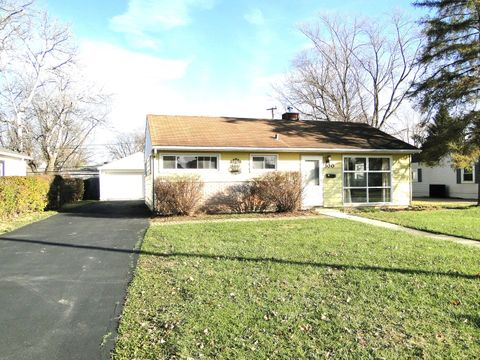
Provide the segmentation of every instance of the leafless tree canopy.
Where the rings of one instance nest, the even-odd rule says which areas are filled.
[[[0,0],[0,51],[11,48],[13,41],[24,34],[24,24],[21,20],[25,18],[25,14],[31,5],[33,1],[23,1],[25,2]]]
[[[318,120],[356,122],[364,122],[381,129],[388,119],[392,117],[404,101],[414,79],[418,76],[420,70],[415,61],[420,45],[420,38],[417,34],[414,23],[405,20],[399,16],[393,16],[386,22],[380,22],[376,19],[351,20],[325,16],[319,18],[318,23],[303,26],[300,31],[308,38],[312,47],[300,53],[294,61],[293,66],[282,85],[275,87],[281,101],[297,109],[307,117]]]
[[[143,131],[139,130],[138,131],[120,134],[116,138],[113,144],[108,145],[107,149],[111,158],[114,159],[120,159],[135,153],[140,152],[144,150],[145,139],[145,135]]]
[[[108,97],[85,81],[76,63],[77,49],[69,28],[53,19],[45,12],[38,10],[28,3],[0,0],[0,131],[0,141],[2,146],[31,155],[34,159],[30,164],[33,169],[43,168],[47,171],[56,171],[68,166],[75,165],[86,157],[84,144],[93,130],[104,122],[108,111]]]

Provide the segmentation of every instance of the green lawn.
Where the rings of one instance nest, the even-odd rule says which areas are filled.
[[[358,215],[366,217],[389,222],[421,230],[425,230],[442,234],[453,235],[476,240],[480,240],[480,207],[473,206],[466,208],[423,210],[386,211],[380,210],[360,211],[354,212]]]
[[[219,358],[223,359],[306,358],[454,358],[474,359],[480,352],[480,253],[478,249],[369,226],[345,220],[324,218],[320,219],[185,224],[152,226],[147,232],[134,279],[130,286],[119,329],[119,337],[113,357],[119,359]]]
[[[0,220],[0,234],[12,231],[18,228],[34,222],[42,220],[57,213],[54,211],[44,211],[46,212],[41,212],[22,215],[12,219],[8,219]]]

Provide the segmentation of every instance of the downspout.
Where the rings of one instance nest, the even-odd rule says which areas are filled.
[[[152,212],[155,212],[156,207],[155,206],[155,151],[157,150],[153,149],[152,152],[151,162],[152,180]]]
[[[409,206],[412,206],[413,198],[413,173],[412,175],[413,169],[412,158],[412,154],[410,154],[409,157],[409,176],[410,182],[409,180],[410,186],[410,201]]]

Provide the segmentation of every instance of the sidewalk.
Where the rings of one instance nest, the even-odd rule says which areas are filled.
[[[414,229],[395,224],[377,220],[366,218],[359,216],[348,214],[338,210],[332,209],[326,209],[320,208],[316,211],[322,215],[341,219],[345,219],[359,222],[376,226],[393,230],[402,231],[414,235],[423,236],[435,239],[455,242],[464,245],[480,248],[480,241],[473,240],[455,236],[438,234],[433,233]]]

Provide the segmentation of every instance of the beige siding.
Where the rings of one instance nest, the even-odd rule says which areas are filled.
[[[406,206],[410,205],[411,201],[411,159],[410,155],[394,155],[393,158],[393,188],[392,201],[394,205],[399,206]]]
[[[330,164],[334,167],[324,167],[323,172],[324,199],[324,207],[339,207],[343,206],[343,191],[342,168],[342,154],[332,154],[331,157]],[[336,178],[327,178],[326,175],[329,174],[334,174]]]

